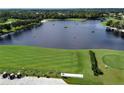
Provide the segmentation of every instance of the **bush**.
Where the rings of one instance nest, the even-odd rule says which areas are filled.
[[[95,54],[94,52],[90,50],[89,52],[90,56],[92,69],[94,73],[95,76],[102,75],[103,75],[103,72],[99,69],[98,65]]]

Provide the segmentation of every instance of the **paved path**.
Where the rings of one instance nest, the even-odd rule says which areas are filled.
[[[60,79],[51,78],[47,78],[41,77],[42,78],[32,77],[23,77],[25,78],[11,80],[7,78],[5,79],[3,79],[0,75],[0,85],[67,85],[66,81],[65,83],[64,80]]]

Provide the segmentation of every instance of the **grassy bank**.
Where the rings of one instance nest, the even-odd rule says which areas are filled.
[[[58,49],[42,48],[38,47],[20,46],[0,46],[0,73],[2,73],[4,71],[17,73],[18,71],[24,74],[24,75],[37,76],[44,76],[44,74],[46,74],[52,77],[60,77],[59,74],[60,72],[75,73],[80,73],[84,75],[84,78],[82,79],[76,79],[72,78],[64,79],[67,83],[72,84],[124,84],[124,70],[117,69],[110,66],[111,67],[106,68],[104,63],[103,61],[103,57],[106,55],[115,54],[120,55],[124,55],[124,51],[107,50],[103,49],[94,49],[92,50],[96,53],[97,61],[98,59],[98,64],[101,70],[103,71],[104,75],[98,76],[94,76],[91,68],[91,64],[89,54],[89,50],[70,50]],[[118,58],[114,61],[118,62]]]
[[[40,21],[33,19],[29,19],[31,20],[27,19],[29,20],[15,19],[9,18],[11,19],[8,19],[4,22],[0,22],[0,34],[4,34],[12,32],[16,32],[16,31],[30,29],[36,26],[38,26],[42,23]]]
[[[107,21],[105,21],[100,23],[104,26],[106,26]]]
[[[51,21],[62,20],[75,21],[86,21],[88,19],[80,18],[67,18],[65,19],[45,19],[43,20]]]
[[[110,17],[106,18],[106,21],[101,22],[101,23],[103,26],[107,26],[107,22],[111,20],[114,22],[119,21],[120,21],[120,20]]]
[[[76,21],[86,21],[88,19],[78,18],[68,18],[65,20]]]

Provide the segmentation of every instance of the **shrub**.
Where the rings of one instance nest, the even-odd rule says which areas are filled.
[[[95,76],[102,75],[103,75],[103,72],[99,69],[96,57],[94,52],[90,50],[89,52],[90,56],[92,69],[94,73]]]

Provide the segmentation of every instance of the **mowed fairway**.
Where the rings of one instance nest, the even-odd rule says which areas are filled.
[[[49,71],[66,72],[74,72],[78,71],[78,67],[77,66],[78,64],[76,55],[72,52],[69,52],[64,50],[48,49],[35,47],[31,47],[23,46],[24,47],[16,46],[0,46],[0,72],[6,71],[11,72],[15,72],[20,71],[26,74],[31,75],[38,75],[43,76],[41,75]]]
[[[24,74],[24,75],[37,76],[42,76],[47,73],[50,72],[55,72],[55,74],[54,75],[50,75],[51,77],[60,78],[60,76],[58,75],[60,72],[75,73],[79,73],[84,75],[84,78],[82,79],[72,78],[64,79],[67,83],[72,84],[124,84],[124,70],[122,70],[110,67],[106,68],[104,63],[103,61],[103,57],[106,55],[114,54],[119,55],[124,55],[124,53],[123,51],[119,51],[102,49],[93,49],[94,53],[95,52],[98,62],[99,67],[103,72],[104,74],[100,76],[94,76],[93,72],[91,68],[91,64],[89,54],[89,50],[73,50],[57,49],[45,48],[26,46],[11,46],[3,45],[5,46],[0,46],[0,73],[4,72],[2,71],[13,72],[15,73],[20,72]]]
[[[103,57],[103,61],[106,65],[117,69],[121,69],[124,70],[124,56],[118,55],[112,54],[114,55],[106,55]]]

